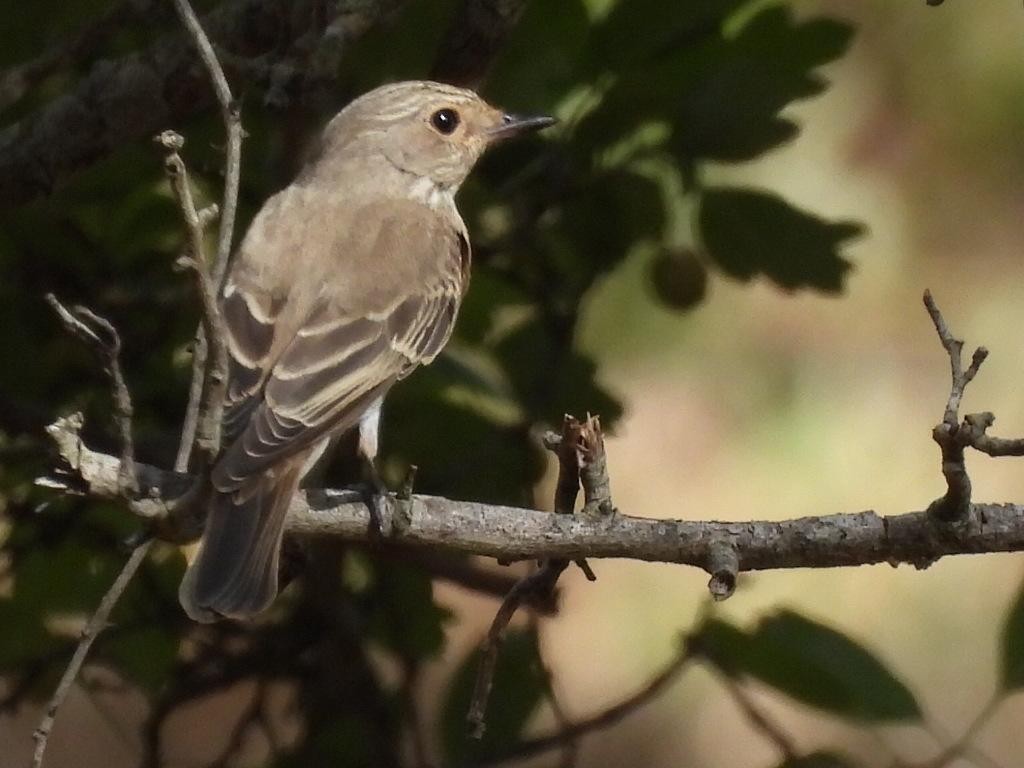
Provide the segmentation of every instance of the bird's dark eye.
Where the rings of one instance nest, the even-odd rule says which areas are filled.
[[[460,121],[459,115],[455,110],[448,108],[444,108],[435,112],[431,117],[431,123],[436,130],[441,133],[447,135],[451,134],[457,127]]]

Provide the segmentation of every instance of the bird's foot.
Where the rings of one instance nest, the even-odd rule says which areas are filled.
[[[383,523],[384,513],[388,510],[391,499],[391,493],[371,462],[367,462],[367,479],[360,487],[360,493],[369,513],[370,519],[369,534],[372,539],[380,538],[383,533]]]

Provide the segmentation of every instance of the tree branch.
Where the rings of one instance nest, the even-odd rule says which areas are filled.
[[[34,113],[0,131],[0,206],[12,207],[49,193],[72,173],[99,160],[128,143],[151,136],[169,124],[178,123],[208,108],[215,99],[207,78],[181,34],[171,34],[144,49],[115,60],[101,60],[68,91]],[[334,65],[353,43],[402,6],[405,0],[344,0],[326,4],[313,0],[226,0],[204,16],[201,23],[231,74],[244,79],[250,88],[278,101],[311,95],[319,99]]]
[[[402,545],[475,554],[510,561],[530,559],[624,558],[705,567],[710,547],[726,541],[735,549],[739,571],[836,567],[881,563],[909,563],[921,568],[946,555],[1024,551],[1024,504],[971,504],[971,526],[949,526],[936,521],[925,510],[883,517],[872,511],[803,517],[786,520],[712,521],[656,519],[618,514],[609,519],[588,519],[578,515],[555,515],[544,511],[455,500],[416,494],[400,510],[382,509],[382,535]],[[360,492],[346,489],[315,489],[294,496],[286,528],[292,535],[335,536],[354,541],[371,541],[370,518]],[[77,483],[65,478],[62,483],[94,498],[117,499],[118,458],[89,449],[80,439],[81,417],[66,417],[48,428],[66,467]],[[139,463],[137,467],[140,484],[149,491],[132,506],[135,513],[157,519],[173,517],[191,485],[191,477]],[[396,515],[407,519],[396,525]]]
[[[17,103],[33,88],[60,69],[65,69],[87,59],[124,24],[132,22],[144,13],[153,14],[152,0],[145,2],[124,0],[106,11],[87,26],[73,34],[70,38],[50,47],[34,59],[15,65],[0,73],[0,114]]]

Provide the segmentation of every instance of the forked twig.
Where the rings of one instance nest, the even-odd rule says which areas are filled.
[[[965,466],[964,448],[971,443],[973,429],[961,429],[959,421],[959,409],[966,387],[974,378],[988,354],[988,350],[982,346],[977,348],[967,369],[963,368],[962,355],[963,341],[955,338],[950,331],[930,292],[925,290],[923,300],[940,340],[950,359],[951,379],[951,388],[941,423],[933,429],[933,438],[940,447],[942,462],[942,471],[947,484],[947,492],[929,506],[928,511],[938,519],[947,522],[968,520],[972,494],[971,482]]]
[[[114,326],[107,320],[86,307],[78,305],[68,309],[51,293],[44,298],[58,316],[67,331],[81,340],[97,354],[111,382],[115,419],[121,443],[121,459],[118,474],[118,483],[121,494],[127,498],[136,494],[138,489],[135,467],[134,444],[132,431],[133,405],[120,363],[121,339]]]

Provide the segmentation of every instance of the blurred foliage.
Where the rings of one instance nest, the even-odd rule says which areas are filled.
[[[1001,653],[1001,687],[1004,692],[1016,691],[1024,687],[1024,583],[1021,588],[1005,622],[1003,630]]]
[[[818,68],[844,55],[853,29],[836,19],[798,17],[787,5],[756,0],[627,1],[533,0],[496,63],[483,94],[510,109],[556,114],[560,127],[488,155],[463,189],[459,203],[475,243],[474,278],[454,340],[439,362],[397,387],[385,411],[383,443],[389,480],[398,481],[410,463],[419,465],[418,490],[484,501],[547,506],[533,491],[547,464],[535,435],[565,413],[597,412],[611,430],[630,403],[604,388],[597,364],[574,343],[580,312],[594,286],[628,259],[648,260],[652,299],[679,310],[695,310],[715,279],[766,280],[784,290],[842,291],[850,266],[841,249],[862,230],[856,223],[827,221],[766,190],[704,186],[708,165],[749,161],[796,138],[800,128],[784,110],[828,87]],[[115,507],[42,496],[31,480],[49,468],[41,427],[56,413],[82,409],[93,445],[113,447],[107,384],[90,355],[62,332],[41,301],[47,291],[111,317],[124,334],[124,364],[135,399],[139,458],[165,467],[172,462],[187,386],[190,343],[196,320],[188,279],[171,269],[182,235],[156,153],[143,141],[112,152],[44,200],[0,213],[0,360],[0,491],[0,626],[0,674],[21,697],[48,695],[76,640],[75,631],[108,585],[124,556],[119,545],[135,523]],[[305,554],[300,576],[265,619],[250,626],[223,624],[197,631],[182,617],[175,598],[183,561],[172,548],[159,549],[128,591],[92,656],[151,698],[156,724],[178,706],[252,678],[292,684],[302,733],[278,757],[276,765],[401,765],[417,669],[443,652],[449,613],[434,600],[431,573],[328,542]],[[702,655],[733,676],[753,679],[841,718],[883,722],[921,717],[915,698],[885,666],[849,637],[792,613],[779,613],[749,632],[712,618],[691,639]],[[337,74],[338,105],[268,104],[256,89],[240,82],[246,128],[239,233],[268,194],[288,183],[302,160],[301,146],[343,100],[387,80],[425,76],[457,2],[417,2],[356,44]],[[466,655],[437,710],[445,764],[464,764],[514,745],[542,703],[547,684],[535,632],[510,635],[500,657],[485,740],[467,744],[464,719],[477,656]],[[23,62],[100,17],[115,1],[69,0],[60,4],[0,0],[4,28],[0,68]],[[86,58],[47,77],[4,114],[5,125],[65,92],[95,64],[144,47],[174,22],[164,10],[146,22],[130,14]],[[177,125],[202,199],[218,196],[222,135],[213,113]],[[1006,628],[1003,685],[1008,690],[1024,686],[1024,603],[1019,602]],[[820,752],[786,766],[845,766],[840,758]],[[371,657],[390,659],[403,674],[402,682],[385,681]],[[325,480],[336,484],[351,479],[340,462]],[[149,729],[147,748],[159,756],[159,728]]]
[[[879,661],[864,648],[845,635],[792,612],[784,611],[766,618],[753,631],[747,632],[723,621],[710,619],[690,641],[694,653],[706,656],[729,676],[749,676],[771,686],[797,700],[838,716],[880,722],[921,718],[922,713],[912,693]]]

